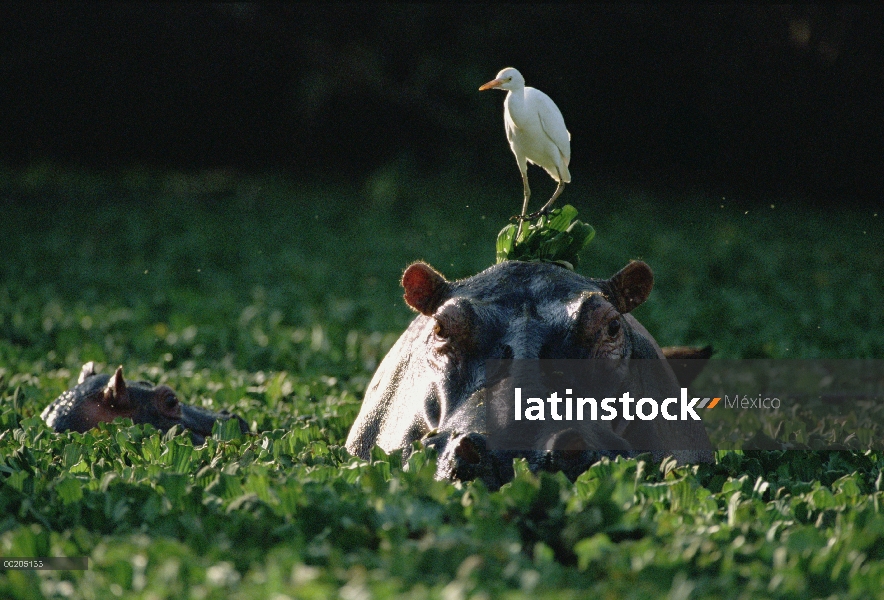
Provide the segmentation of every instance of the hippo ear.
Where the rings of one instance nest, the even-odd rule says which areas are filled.
[[[405,289],[404,299],[411,308],[427,316],[432,315],[445,299],[450,288],[449,283],[443,276],[426,263],[418,262],[409,266],[403,274],[402,285]]]
[[[93,376],[97,374],[96,366],[93,361],[89,361],[82,366],[81,371],[79,375],[77,383],[80,384],[84,382],[88,378]]]
[[[110,378],[106,387],[103,393],[103,401],[106,402],[111,406],[118,406],[128,404],[129,400],[128,392],[124,378],[122,366],[119,366],[114,375]]]
[[[607,287],[610,294],[610,299],[620,313],[625,314],[630,312],[645,301],[648,297],[653,287],[653,274],[649,266],[641,261],[632,261],[608,280]]]
[[[713,348],[708,345],[704,347],[692,347],[682,346],[661,348],[663,355],[667,360],[675,375],[681,387],[687,387],[693,382],[703,369],[707,361],[713,353]]]

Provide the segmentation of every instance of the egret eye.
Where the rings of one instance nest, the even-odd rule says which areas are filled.
[[[619,319],[614,319],[608,324],[607,328],[607,332],[608,336],[613,338],[618,334],[621,329],[621,324]]]

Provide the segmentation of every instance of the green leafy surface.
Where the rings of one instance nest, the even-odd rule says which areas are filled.
[[[539,217],[537,220],[523,223],[520,235],[518,224],[509,224],[502,229],[498,235],[496,245],[496,259],[498,263],[507,260],[536,261],[554,262],[573,270],[579,263],[579,254],[595,236],[595,231],[592,226],[576,219],[578,211],[569,204],[559,208],[553,209],[550,214]]]
[[[884,589],[884,529],[881,452],[855,449],[843,438],[850,423],[827,421],[817,433],[795,423],[790,432],[808,443],[813,432],[844,450],[719,452],[715,465],[683,467],[641,459],[602,461],[571,483],[560,474],[533,475],[518,462],[515,480],[494,494],[477,482],[456,485],[433,480],[435,456],[419,450],[407,462],[376,450],[370,462],[350,457],[342,447],[373,369],[413,316],[402,301],[398,278],[410,261],[425,259],[450,278],[470,276],[496,260],[488,242],[521,199],[519,190],[486,189],[454,176],[429,181],[385,170],[361,186],[341,183],[303,185],[276,177],[248,178],[225,174],[85,174],[42,167],[0,176],[0,556],[88,555],[89,571],[0,571],[0,598],[586,598],[872,598]],[[598,239],[584,250],[580,272],[606,278],[635,257],[649,262],[656,274],[656,289],[635,314],[662,344],[713,344],[722,357],[883,357],[881,217],[863,207],[834,212],[785,201],[761,204],[706,198],[653,198],[620,190],[583,198],[575,185],[570,199],[598,228]],[[122,421],[82,433],[54,434],[38,417],[44,406],[74,383],[81,364],[90,359],[107,371],[122,363],[128,377],[167,383],[189,404],[237,412],[259,433],[244,435],[220,425],[204,446],[194,447],[188,437]]]

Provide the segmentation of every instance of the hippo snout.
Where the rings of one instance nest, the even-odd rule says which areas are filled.
[[[630,456],[636,453],[626,441],[613,434],[609,436],[588,434],[573,428],[551,434],[538,450],[507,450],[490,448],[487,436],[477,432],[464,433],[436,432],[423,440],[424,446],[437,451],[437,478],[441,479],[467,481],[480,478],[490,490],[496,490],[514,478],[513,459],[525,459],[531,472],[547,471],[552,472],[561,471],[572,481],[594,464],[605,457],[613,459],[617,456]]]
[[[437,478],[442,479],[466,481],[479,478],[491,489],[496,489],[513,478],[512,456],[505,456],[507,453],[489,451],[486,436],[478,432],[464,433],[443,432],[424,439],[424,447],[433,448],[437,451]]]
[[[219,421],[226,421],[234,418],[238,421],[240,432],[244,434],[249,432],[249,427],[245,420],[240,417],[225,410],[218,412],[209,411],[209,410],[182,404],[181,407],[181,425],[190,431],[193,442],[196,446],[205,442],[205,439],[211,435],[214,424]]]

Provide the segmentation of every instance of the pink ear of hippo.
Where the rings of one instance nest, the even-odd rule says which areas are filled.
[[[418,262],[409,266],[404,272],[401,283],[405,289],[404,300],[413,309],[427,316],[432,315],[445,299],[449,288],[449,282],[439,273],[428,264],[422,262]]]
[[[607,284],[612,297],[610,299],[620,313],[625,314],[630,312],[645,301],[651,293],[654,281],[653,274],[649,266],[641,261],[632,261],[608,280]]]

